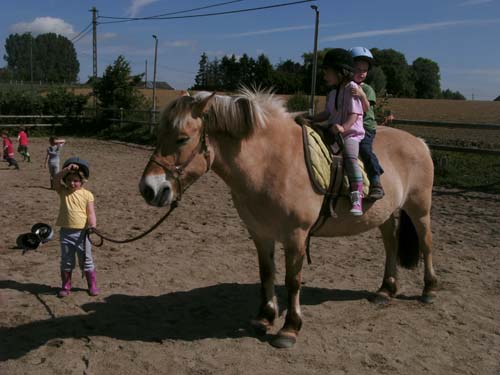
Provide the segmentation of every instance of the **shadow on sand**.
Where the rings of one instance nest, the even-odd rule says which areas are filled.
[[[210,338],[221,338],[257,337],[262,341],[268,342],[272,336],[257,336],[250,325],[250,320],[254,317],[259,301],[260,284],[247,284],[225,283],[183,292],[174,292],[157,296],[133,296],[116,294],[108,296],[102,301],[88,303],[81,306],[86,314],[62,317],[32,322],[14,327],[0,327],[0,361],[18,358],[54,339],[73,338],[85,338],[91,336],[104,336],[121,340],[160,342],[164,340],[182,340],[189,341]],[[373,293],[362,291],[302,287],[301,300],[302,305],[314,305],[329,301],[351,301],[370,298]],[[20,283],[9,280],[0,280],[0,289],[11,289],[30,292],[35,295],[53,293],[54,289],[45,285]],[[275,289],[282,306],[286,300],[284,287],[279,286]]]

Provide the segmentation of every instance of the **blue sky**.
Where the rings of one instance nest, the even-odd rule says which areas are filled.
[[[205,51],[211,59],[233,54],[238,57],[245,53],[255,58],[261,53],[267,54],[273,64],[286,59],[302,62],[302,54],[313,50],[315,12],[309,6],[317,5],[320,13],[319,48],[363,46],[370,48],[392,48],[404,53],[410,65],[417,57],[430,58],[439,64],[441,71],[441,87],[462,92],[468,99],[491,100],[500,95],[500,0],[430,0],[410,1],[404,0],[352,1],[318,0],[314,2],[258,11],[209,17],[166,20],[153,20],[103,24],[111,19],[99,18],[98,33],[98,75],[121,54],[130,62],[134,73],[142,73],[148,60],[148,79],[152,79],[154,54],[154,33],[158,38],[158,63],[157,80],[166,81],[178,89],[187,88],[193,84],[200,56]],[[71,39],[91,23],[90,7],[96,6],[99,16],[120,17],[144,17],[222,3],[230,0],[107,0],[85,1],[53,0],[3,1],[0,17],[0,39],[4,41],[10,33],[31,31],[35,34],[55,31]],[[79,80],[84,81],[92,74],[92,46],[90,33],[75,43],[81,67]],[[294,2],[294,0],[241,0],[226,5],[184,14],[216,12]]]

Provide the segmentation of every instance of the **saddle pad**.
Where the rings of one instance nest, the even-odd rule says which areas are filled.
[[[332,160],[328,147],[324,142],[320,134],[309,126],[303,125],[305,128],[305,133],[308,139],[303,141],[307,148],[306,152],[309,154],[311,178],[314,179],[313,184],[319,186],[323,191],[327,191],[330,183],[331,171],[330,167]],[[367,196],[369,191],[369,181],[362,161],[358,158],[358,163],[362,171],[364,189],[363,190],[364,195]],[[349,189],[349,183],[347,175],[344,173],[344,180],[341,192],[342,195],[348,195]]]

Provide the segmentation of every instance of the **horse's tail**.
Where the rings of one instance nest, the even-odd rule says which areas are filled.
[[[399,224],[398,254],[399,263],[403,268],[412,269],[418,265],[420,257],[418,236],[414,225],[407,213],[403,210],[401,210]]]

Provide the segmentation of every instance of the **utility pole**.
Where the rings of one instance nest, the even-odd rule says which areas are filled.
[[[30,32],[30,76],[31,88],[33,94],[33,37]]]
[[[316,15],[315,22],[314,48],[313,55],[312,81],[311,88],[311,93],[309,114],[314,116],[315,112],[315,100],[314,102],[315,96],[316,85],[317,67],[317,52],[318,36],[319,18],[319,14],[318,7],[314,5],[311,5],[311,9],[315,10]]]
[[[157,53],[158,39],[156,35],[152,35],[152,36],[155,40],[155,48],[154,63],[153,84],[153,99],[152,120],[153,125],[156,121],[156,81],[157,61]]]
[[[145,70],[144,85],[144,89],[147,89],[147,68],[148,64],[147,63],[147,58],[145,61]]]
[[[95,84],[97,81],[97,27],[96,29],[97,23],[97,9],[93,6],[91,10],[92,14],[93,34],[93,74],[94,86],[95,88]],[[97,115],[97,100],[95,90],[94,88],[93,96],[94,98],[93,103],[94,101],[94,107]]]

